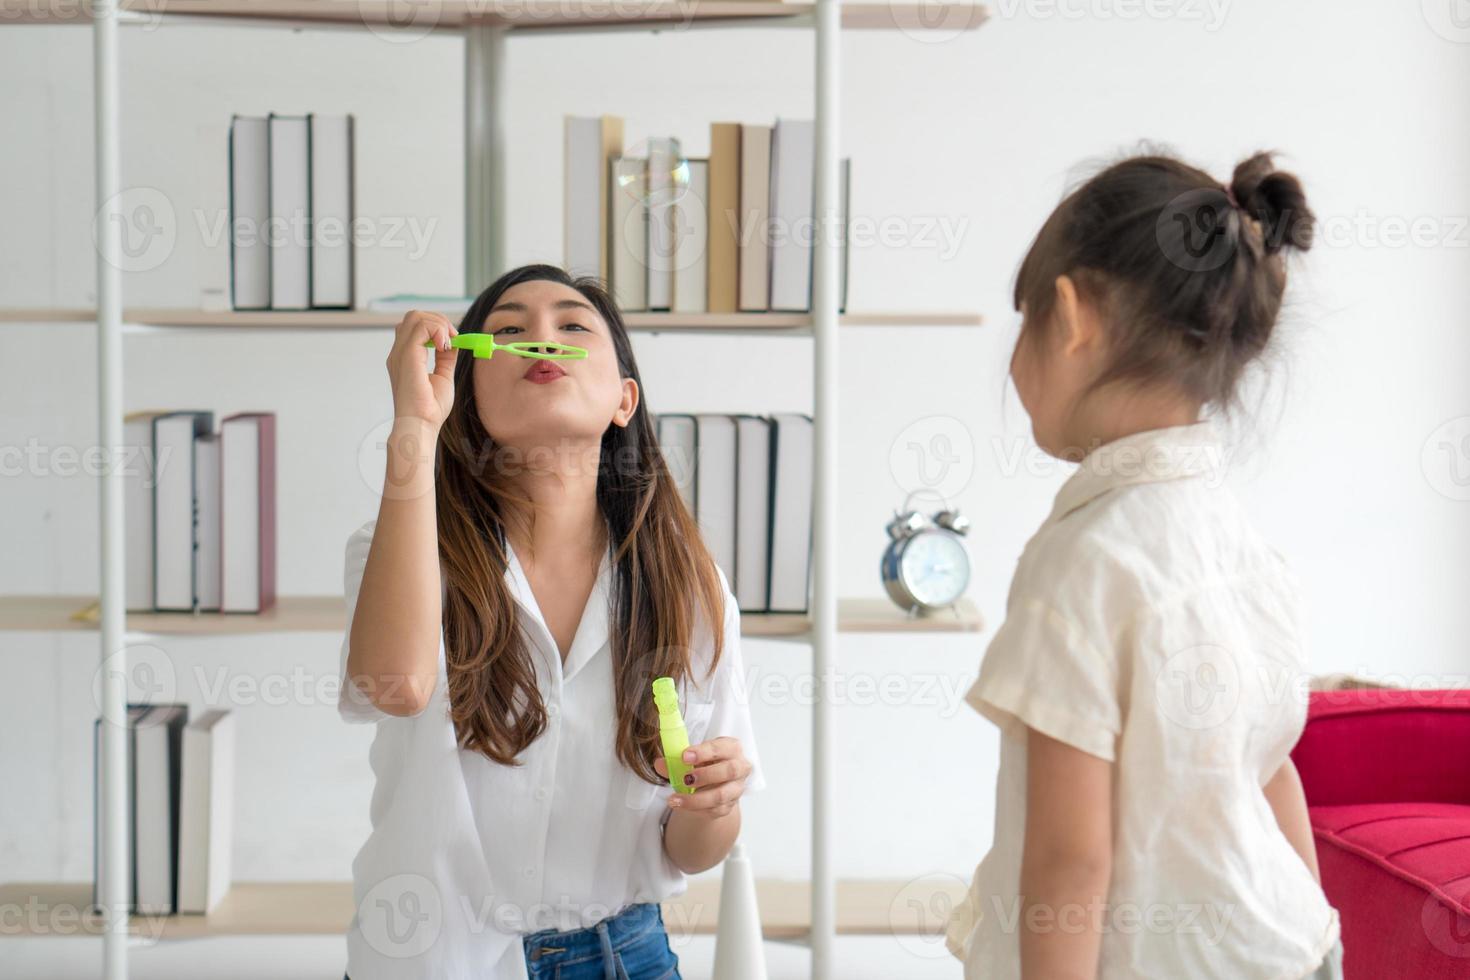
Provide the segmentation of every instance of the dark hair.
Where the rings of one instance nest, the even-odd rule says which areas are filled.
[[[638,381],[641,397],[627,426],[609,425],[601,440],[596,500],[607,527],[615,578],[610,613],[617,757],[644,780],[660,783],[652,762],[660,753],[657,713],[649,692],[654,677],[693,678],[691,650],[700,617],[713,633],[712,673],[722,654],[724,599],[716,567],[679,493],[659,447],[626,326],[612,298],[598,279],[573,277],[554,265],[527,265],[503,274],[475,300],[459,325],[460,333],[480,332],[505,291],[521,283],[546,280],[577,290],[608,323],[621,377]],[[456,360],[454,403],[442,429],[436,456],[436,498],[439,551],[446,588],[443,618],[450,709],[459,745],[506,766],[547,728],[548,715],[540,696],[534,664],[517,624],[518,611],[506,583],[506,524],[528,529],[529,503],[498,459],[501,450],[480,422],[472,377],[473,359],[463,352]]]
[[[1054,304],[1056,278],[1068,275],[1082,297],[1100,309],[1108,328],[1112,358],[1088,390],[1119,383],[1141,387],[1164,381],[1199,403],[1231,408],[1242,371],[1265,350],[1281,308],[1286,279],[1284,249],[1307,250],[1312,242],[1315,221],[1297,177],[1275,169],[1271,155],[1262,151],[1237,165],[1228,188],[1197,168],[1163,155],[1136,156],[1109,166],[1068,195],[1043,225],[1019,269],[1013,303],[1027,315],[1022,341],[1048,324]]]

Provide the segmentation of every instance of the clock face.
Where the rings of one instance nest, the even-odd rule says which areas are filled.
[[[961,540],[950,532],[926,529],[909,541],[900,560],[899,573],[903,583],[915,600],[926,606],[937,607],[947,606],[960,597],[967,585],[969,576],[969,564],[968,555]]]

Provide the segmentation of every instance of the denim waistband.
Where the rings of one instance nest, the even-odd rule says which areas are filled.
[[[630,905],[589,927],[566,931],[550,929],[528,934],[522,938],[527,962],[534,962],[552,956],[564,961],[582,959],[594,955],[607,955],[662,923],[661,908],[657,903],[639,903]]]

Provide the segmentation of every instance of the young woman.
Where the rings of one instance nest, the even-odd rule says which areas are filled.
[[[764,786],[744,695],[737,605],[680,498],[660,452],[625,326],[604,289],[549,266],[527,266],[505,274],[475,301],[458,330],[490,333],[500,342],[557,342],[587,349],[584,360],[538,360],[501,353],[482,360],[448,346],[457,329],[438,314],[411,312],[400,323],[387,361],[395,408],[381,510],[347,542],[345,586],[350,630],[342,649],[344,682],[339,711],[347,720],[374,722],[372,831],[352,866],[357,911],[348,935],[348,975],[357,978],[665,980],[679,976],[657,903],[684,890],[684,875],[713,867],[727,855],[740,830],[742,794]],[[676,678],[690,735],[691,795],[672,793],[660,747],[650,684],[660,675]],[[433,372],[426,370],[427,343],[436,348]]]
[[[1010,372],[1042,450],[1081,463],[1019,559],[1002,624],[966,700],[1002,729],[994,843],[950,923],[947,943],[971,980],[1291,980],[1342,976],[1337,916],[1322,893],[1302,789],[1289,756],[1305,722],[1295,580],[1277,553],[1257,535],[1224,485],[1220,437],[1202,412],[1231,408],[1242,373],[1266,349],[1283,300],[1286,250],[1310,247],[1314,220],[1298,180],[1259,154],[1238,165],[1228,186],[1173,158],[1139,157],[1116,163],[1069,195],[1044,225],[1020,269],[1014,299],[1023,321]]]

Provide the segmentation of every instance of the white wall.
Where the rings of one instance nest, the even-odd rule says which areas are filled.
[[[853,216],[904,221],[916,236],[929,218],[964,231],[952,255],[923,243],[854,248],[851,309],[981,309],[983,330],[844,331],[842,354],[842,594],[877,595],[883,522],[901,498],[889,455],[954,429],[977,568],[971,593],[992,624],[1000,618],[1012,564],[1065,474],[1030,451],[1024,414],[1002,381],[1016,322],[1007,302],[1014,264],[1079,162],[1159,139],[1219,174],[1260,146],[1288,152],[1329,232],[1299,271],[1275,399],[1253,428],[1253,450],[1233,474],[1256,519],[1295,564],[1306,586],[1305,623],[1318,667],[1464,683],[1470,570],[1470,504],[1452,499],[1451,457],[1426,444],[1441,423],[1470,415],[1470,332],[1465,331],[1470,162],[1464,123],[1470,104],[1468,49],[1434,34],[1415,3],[1357,14],[1336,2],[1234,2],[1216,25],[1204,4],[1153,7],[1178,16],[1124,19],[1110,3],[1005,3],[979,33],[928,44],[895,32],[855,34],[843,41],[843,153],[854,158]],[[123,31],[123,185],[158,189],[176,211],[178,242],[161,266],[125,277],[127,304],[191,306],[226,280],[224,251],[203,247],[191,211],[224,207],[224,137],[231,113],[349,111],[357,115],[360,214],[436,222],[423,256],[384,246],[360,252],[360,299],[398,291],[453,292],[461,288],[461,48],[452,38],[393,45],[367,33],[169,27]],[[803,32],[735,32],[521,39],[510,43],[510,259],[560,259],[562,116],[621,113],[630,139],[672,132],[702,156],[710,121],[810,114],[811,39]],[[388,337],[156,333],[126,339],[127,407],[268,408],[280,414],[282,592],[319,593],[339,589],[343,539],[376,508],[358,451],[391,408],[382,367]],[[995,733],[958,702],[984,649],[977,639],[844,636],[843,673],[864,683],[904,685],[896,704],[855,695],[841,713],[839,869],[844,876],[967,875],[990,840]],[[90,39],[85,29],[21,28],[0,31],[4,176],[0,191],[0,305],[84,305],[92,299]],[[87,478],[57,475],[63,447],[86,447],[94,435],[95,347],[85,326],[0,327],[0,446],[48,446],[46,469],[2,481],[0,593],[95,591],[96,496]],[[90,875],[90,677],[97,649],[85,635],[0,636],[0,881]],[[343,878],[367,827],[366,731],[341,725],[327,703],[242,705],[236,863],[241,878]],[[808,410],[809,341],[638,337],[636,344],[654,410]],[[770,695],[753,705],[773,789],[749,805],[747,841],[762,874],[808,874],[807,709]],[[201,679],[335,675],[337,641],[321,636],[169,641],[180,695],[202,706]],[[757,693],[810,668],[805,647],[749,642],[746,655]],[[1433,245],[1383,244],[1383,236],[1410,219],[1428,219]]]

